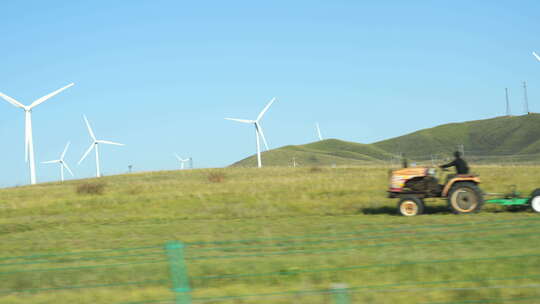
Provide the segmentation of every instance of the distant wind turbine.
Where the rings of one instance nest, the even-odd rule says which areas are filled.
[[[320,129],[319,123],[316,123],[316,128],[318,137],[321,142],[323,139]]]
[[[191,158],[183,159],[177,154],[175,152],[175,156],[179,162],[182,170],[185,168],[185,165],[183,165],[187,162],[190,162],[191,160]]]
[[[74,176],[73,172],[71,170],[67,164],[64,159],[66,153],[70,145],[70,142],[68,142],[65,147],[65,148],[60,157],[58,160],[56,160],[41,162],[44,164],[50,164],[57,163],[60,165],[61,179],[62,183],[64,180],[64,168],[67,169],[71,176]]]
[[[32,111],[35,107],[56,95],[68,88],[74,85],[74,82],[68,85],[36,100],[28,106],[24,105],[15,99],[0,92],[0,96],[5,100],[14,106],[23,109],[25,112],[25,159],[28,164],[29,162],[30,176],[31,184],[36,184],[36,179],[35,160],[33,143],[32,126]]]
[[[96,177],[101,177],[100,167],[99,156],[99,144],[107,144],[111,145],[124,146],[124,144],[114,142],[105,140],[98,140],[95,136],[93,131],[85,115],[83,115],[84,120],[86,124],[89,134],[92,140],[92,142],[90,146],[84,154],[78,163],[79,166],[81,163],[88,155],[92,150],[93,149],[95,149],[96,161]]]
[[[537,53],[533,51],[532,53],[537,60],[540,61],[540,57]]]
[[[260,139],[261,137],[267,150],[269,150],[268,145],[263,132],[260,122],[264,115],[277,98],[272,98],[270,101],[260,113],[256,119],[257,120],[250,120],[230,118],[226,118],[224,119],[242,123],[253,124],[255,128],[256,133],[257,151],[257,156],[258,168],[262,168],[261,154]]]

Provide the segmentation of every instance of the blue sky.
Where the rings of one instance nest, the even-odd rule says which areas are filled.
[[[172,153],[193,157],[196,167],[221,167],[255,153],[255,137],[252,127],[224,120],[224,116],[253,119],[273,96],[278,99],[262,122],[271,148],[292,144],[302,144],[316,140],[314,122],[319,121],[324,137],[369,143],[445,123],[488,118],[504,114],[504,88],[509,87],[513,114],[523,112],[521,82],[527,80],[532,111],[540,112],[540,64],[531,55],[532,50],[540,51],[540,3],[536,1],[369,1],[299,1],[5,1],[1,3],[0,91],[26,104],[71,82],[76,85],[36,108],[33,113],[36,161],[57,159],[67,141],[73,142],[66,158],[79,179],[94,175],[93,156],[77,167],[77,162],[90,142],[82,118],[83,113],[88,116],[98,137],[125,143],[125,147],[102,147],[102,165],[104,174],[124,173],[130,163],[137,172],[178,168]],[[0,99],[0,136],[2,140],[0,186],[28,184],[28,172],[24,159],[24,113]],[[57,166],[38,165],[38,181],[58,180]]]

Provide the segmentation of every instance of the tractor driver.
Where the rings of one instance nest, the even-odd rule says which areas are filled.
[[[461,158],[461,153],[457,150],[454,154],[455,159],[451,162],[447,164],[439,166],[443,169],[450,167],[455,167],[457,175],[465,174],[469,174],[469,168],[465,160]]]

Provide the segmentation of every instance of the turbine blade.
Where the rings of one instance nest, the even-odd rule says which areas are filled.
[[[175,153],[174,155],[178,161],[181,161],[181,159],[179,155]]]
[[[539,62],[540,61],[540,57],[536,52],[532,52],[532,53],[536,58]]]
[[[38,105],[53,97],[58,94],[70,87],[74,85],[74,83],[70,83],[70,84],[53,92],[38,99],[33,102],[29,107],[30,108],[36,107]]]
[[[261,112],[257,118],[257,121],[260,121],[261,120],[263,116],[274,102],[276,99],[275,97],[271,99],[271,100],[265,107]]]
[[[79,166],[81,162],[85,159],[95,146],[95,142],[92,142],[92,143],[88,149],[84,154],[78,163]]]
[[[93,140],[96,141],[96,138],[94,134],[87,118],[84,114],[83,117],[85,122],[90,135]]]
[[[59,160],[50,160],[52,161],[47,161],[41,163],[43,164],[50,164],[62,162]]]
[[[126,146],[123,144],[114,142],[105,140],[96,140],[96,142],[106,144],[113,145],[122,146]]]
[[[266,139],[264,135],[264,133],[262,129],[262,127],[259,123],[255,123],[257,131],[261,136],[261,137],[263,140],[263,142],[266,148],[266,151],[270,150],[269,149]]]
[[[71,175],[71,176],[75,176],[74,175],[72,171],[67,164],[68,163],[62,162],[61,165],[62,163],[62,167],[63,165],[65,169],[66,168]]]
[[[23,108],[24,110],[25,106],[18,101],[11,97],[6,95],[5,94],[0,92],[0,97],[1,97],[5,100],[11,104],[16,107]]]
[[[239,119],[231,118],[224,118],[227,120],[239,122],[244,123],[253,123],[256,121],[250,120]]]
[[[66,153],[70,145],[70,143],[69,141],[66,145],[64,150],[61,155],[60,160],[63,160]]]

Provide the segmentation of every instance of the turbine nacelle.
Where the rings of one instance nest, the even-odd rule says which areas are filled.
[[[36,100],[29,105],[27,106],[22,104],[22,103],[15,99],[0,92],[0,97],[1,97],[5,100],[13,105],[13,106],[24,109],[26,112],[30,111],[35,107],[49,99],[57,95],[68,88],[74,86],[74,83],[71,83],[59,89]]]
[[[124,144],[119,143],[106,140],[103,140],[97,139],[94,133],[86,116],[84,115],[83,114],[83,118],[87,127],[90,136],[92,140],[92,142],[89,147],[83,155],[81,159],[79,160],[78,164],[79,166],[82,162],[89,154],[92,150],[95,150],[96,156],[96,176],[99,177],[101,176],[100,170],[99,155],[99,149],[98,151],[99,144],[106,144],[111,145],[124,146]]]
[[[184,169],[184,163],[188,162],[192,159],[190,158],[184,159],[179,156],[179,155],[175,153],[174,155],[176,158],[180,163],[181,169]]]
[[[227,120],[239,122],[241,123],[252,124],[254,125],[256,132],[257,146],[257,150],[258,168],[262,167],[261,157],[260,150],[260,139],[261,137],[268,152],[269,148],[260,122],[265,114],[273,103],[275,102],[276,98],[272,98],[268,104],[264,107],[255,120],[251,120],[232,118],[224,118]]]
[[[29,105],[24,105],[20,102],[13,98],[5,94],[0,92],[0,97],[2,98],[12,105],[25,111],[25,161],[29,163],[31,184],[36,184],[36,179],[35,166],[33,145],[32,130],[32,126],[31,119],[32,109],[49,99],[70,87],[74,85],[74,83],[70,83],[70,84],[57,90],[38,99],[33,102]]]
[[[65,167],[71,175],[71,176],[75,176],[67,164],[64,160],[65,155],[70,145],[70,142],[68,142],[65,147],[60,157],[60,159],[56,160],[42,162],[42,164],[52,164],[56,163],[60,164],[61,176],[61,181],[64,181],[64,173],[63,171]]]

